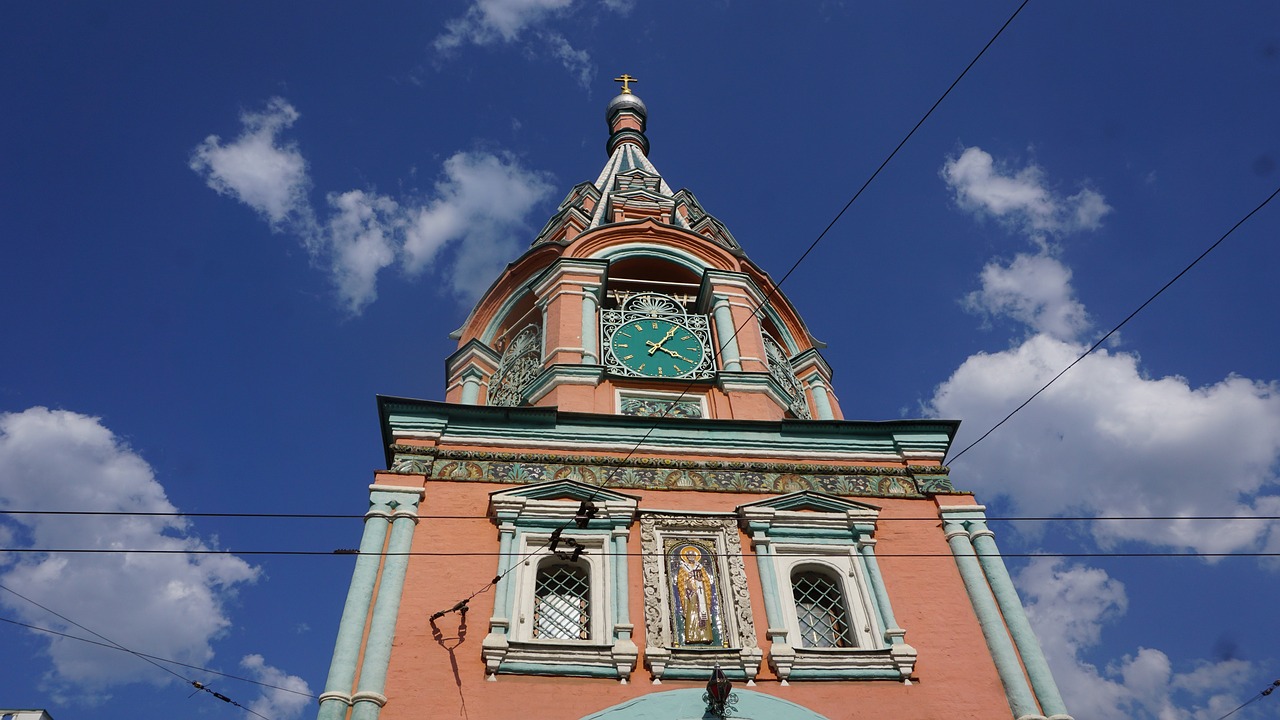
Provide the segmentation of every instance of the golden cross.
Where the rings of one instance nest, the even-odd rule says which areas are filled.
[[[631,91],[628,84],[632,82],[637,82],[639,80],[625,73],[622,75],[614,79],[614,81],[623,83],[622,84],[621,94],[631,94]]]

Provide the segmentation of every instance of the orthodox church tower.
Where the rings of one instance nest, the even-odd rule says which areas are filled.
[[[446,361],[446,402],[378,397],[387,466],[369,488],[369,508],[319,714],[321,720],[455,717],[540,719],[737,718],[796,720],[859,718],[1070,720],[983,515],[970,494],[954,490],[942,462],[959,422],[940,420],[857,421],[845,419],[820,348],[797,311],[727,229],[687,189],[673,190],[650,160],[646,108],[623,75],[622,92],[606,106],[608,161],[596,180],[574,186],[524,254],[506,267],[455,334],[459,347]]]

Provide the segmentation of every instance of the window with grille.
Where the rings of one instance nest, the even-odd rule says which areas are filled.
[[[549,563],[540,567],[536,575],[533,617],[533,637],[539,639],[554,639],[585,640],[590,639],[590,591],[589,574],[586,568],[580,565],[565,563]]]
[[[792,586],[802,646],[821,648],[846,648],[855,646],[849,629],[843,594],[838,583],[825,574],[810,570],[793,573]]]

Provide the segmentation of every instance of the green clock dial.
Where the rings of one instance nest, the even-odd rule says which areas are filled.
[[[703,343],[694,331],[679,323],[664,318],[633,318],[616,328],[609,339],[610,350],[619,363],[639,375],[658,378],[676,378],[688,376],[703,365],[705,358]]]

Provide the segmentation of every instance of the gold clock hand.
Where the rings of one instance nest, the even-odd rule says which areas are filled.
[[[673,337],[677,329],[677,326],[672,326],[661,340],[657,342],[650,341],[646,341],[646,344],[650,347],[649,354],[652,356],[656,350],[661,349],[666,350],[662,346]]]

